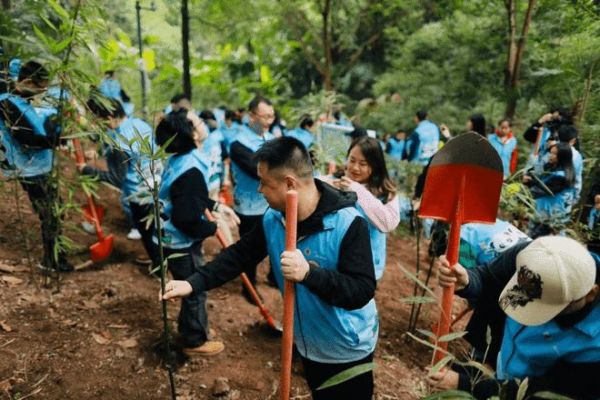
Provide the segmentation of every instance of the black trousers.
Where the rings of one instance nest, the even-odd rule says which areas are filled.
[[[153,204],[142,205],[134,202],[128,202],[131,210],[133,222],[136,229],[140,232],[142,243],[150,259],[155,261],[156,257],[155,253],[156,247],[152,240],[154,228],[154,223],[150,223],[149,227],[146,218],[153,213]]]
[[[317,362],[301,357],[305,375],[307,382],[312,393],[313,400],[371,400],[373,396],[374,384],[373,375],[372,371],[357,376],[347,381],[332,387],[321,390],[315,390],[326,381],[337,374],[352,367],[363,364],[372,362],[373,358],[373,353],[372,353],[363,359],[353,362],[338,364],[326,364]]]
[[[238,214],[239,219],[240,217],[239,233],[240,237],[249,232],[253,229],[256,224],[262,223],[262,215],[253,216],[249,216]],[[250,281],[254,284],[256,283],[257,264],[252,265],[246,265],[244,271],[247,275]]]
[[[44,174],[33,177],[23,178],[19,179],[20,184],[27,193],[34,210],[37,214],[41,223],[41,232],[43,247],[43,253],[42,264],[47,268],[56,269],[56,266],[67,263],[65,250],[58,249],[58,258],[53,257],[57,239],[61,234],[60,216],[57,209],[60,202],[56,185],[52,180],[49,174]]]
[[[207,341],[208,333],[208,318],[206,308],[206,304],[207,296],[206,292],[198,292],[194,291],[191,295],[182,299],[181,306],[178,318],[178,330],[183,347],[195,347],[200,346]],[[168,259],[167,265],[169,270],[175,280],[184,280],[195,272],[204,265],[200,251],[200,245],[198,244],[185,249],[163,249],[165,259],[171,255],[177,254],[182,255]],[[154,264],[158,266],[158,259]]]

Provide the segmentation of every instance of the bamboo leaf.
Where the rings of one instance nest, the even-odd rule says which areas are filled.
[[[476,399],[472,395],[467,392],[455,390],[449,390],[447,391],[441,392],[430,395],[422,399],[425,400],[450,399],[470,399],[468,400]]]
[[[451,355],[447,355],[434,365],[431,369],[428,374],[430,376],[436,374],[443,368],[451,361],[455,358]]]
[[[538,392],[533,395],[534,398],[536,398],[548,400],[573,400],[572,398],[558,394],[546,391],[541,391],[543,392]]]
[[[517,393],[516,400],[523,400],[525,397],[529,384],[529,378],[525,378],[521,383],[519,386]]]
[[[347,381],[370,371],[374,370],[375,365],[372,361],[371,363],[361,364],[348,369],[337,374],[330,378],[317,388],[317,390],[322,390],[327,388],[332,387]]]
[[[467,331],[462,331],[458,332],[454,332],[441,336],[438,340],[441,342],[448,342],[462,337],[466,335],[467,333]]]
[[[417,283],[417,284],[434,298],[436,297],[435,293],[426,285],[422,282],[414,275],[407,270],[399,264],[398,265],[398,266],[405,275],[406,275],[412,280]]]
[[[410,297],[402,298],[401,301],[406,304],[429,304],[436,303],[436,299],[432,298],[433,297],[421,296],[412,296]]]

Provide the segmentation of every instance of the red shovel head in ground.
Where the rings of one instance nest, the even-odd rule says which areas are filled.
[[[451,224],[446,255],[451,266],[457,263],[460,237],[460,225],[471,222],[486,223],[495,223],[503,178],[503,168],[501,159],[487,139],[471,131],[452,139],[434,156],[428,171],[418,217],[442,220]],[[444,288],[442,302],[442,310],[435,334],[439,337],[449,334],[454,288]],[[437,346],[445,351],[435,350],[434,362],[440,361],[445,355],[447,341],[438,342]]]

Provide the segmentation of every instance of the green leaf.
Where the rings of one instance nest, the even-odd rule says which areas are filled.
[[[427,400],[448,399],[471,399],[469,400],[476,399],[472,395],[467,392],[455,390],[450,390],[441,392],[430,395],[421,400]]]
[[[404,303],[409,304],[429,304],[436,303],[436,299],[432,298],[433,297],[421,296],[412,296],[410,297],[403,298],[400,300]]]
[[[398,264],[398,266],[405,275],[406,275],[412,280],[417,283],[417,284],[434,298],[436,297],[435,293],[426,285],[422,282],[414,275],[404,268],[402,265]]]
[[[50,5],[57,15],[64,21],[69,20],[70,18],[69,14],[65,8],[64,8],[60,5],[54,0],[47,0],[47,4]]]
[[[358,365],[343,371],[337,374],[330,378],[317,388],[317,390],[322,390],[327,388],[332,387],[347,381],[356,377],[362,374],[366,373],[375,369],[375,363],[371,362],[372,363],[367,363]]]
[[[546,391],[541,391],[543,392],[538,392],[533,395],[534,398],[538,398],[548,400],[573,400],[572,398],[558,394]]]
[[[484,364],[471,360],[465,363],[460,363],[460,365],[469,366],[474,368],[482,372],[485,376],[489,378],[493,378],[495,376],[495,372]]]
[[[434,365],[431,369],[428,374],[428,376],[430,376],[437,373],[443,368],[451,361],[455,358],[451,355],[447,355]]]
[[[466,331],[462,331],[460,332],[454,332],[441,336],[438,340],[441,342],[448,342],[462,337],[468,333]]]
[[[516,398],[516,400],[522,400],[524,399],[528,388],[529,382],[529,378],[525,378],[521,383],[519,386]]]

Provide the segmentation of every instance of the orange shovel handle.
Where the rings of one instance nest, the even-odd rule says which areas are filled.
[[[283,331],[281,357],[280,396],[280,400],[288,400],[290,395],[291,381],[292,350],[293,346],[294,310],[295,290],[295,286],[293,282],[285,280],[284,285],[284,302],[283,325]],[[294,190],[288,190],[286,197],[286,207],[285,222],[286,226],[285,251],[296,251],[297,233],[298,205],[298,193]]]
[[[95,203],[91,194],[86,194],[88,204],[92,217],[98,239],[101,243],[104,239],[104,236],[99,220],[96,208]],[[84,154],[82,149],[81,144],[78,138],[74,138],[72,141],[75,151],[77,164],[85,164]]]

